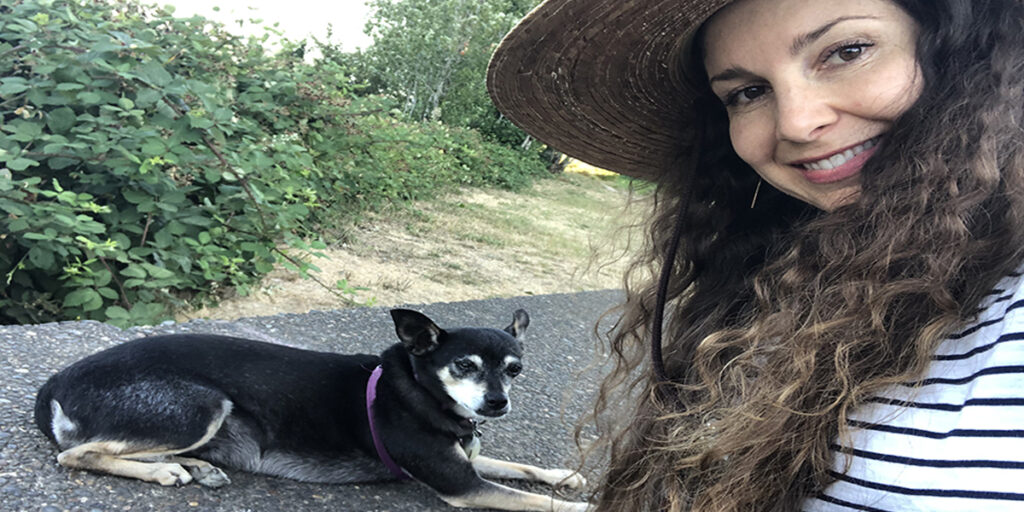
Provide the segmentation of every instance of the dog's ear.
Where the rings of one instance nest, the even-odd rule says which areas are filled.
[[[416,311],[405,309],[392,309],[390,312],[394,322],[397,334],[405,347],[410,353],[416,356],[421,356],[433,350],[438,346],[440,336],[445,332],[426,316]]]
[[[521,338],[529,324],[529,317],[526,311],[522,309],[519,309],[514,312],[513,322],[507,327],[503,329],[517,339]]]

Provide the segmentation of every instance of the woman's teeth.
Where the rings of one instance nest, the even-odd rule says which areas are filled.
[[[812,163],[802,164],[802,167],[808,170],[830,170],[842,165],[859,154],[873,147],[877,144],[879,138],[876,137],[850,149],[832,156]]]

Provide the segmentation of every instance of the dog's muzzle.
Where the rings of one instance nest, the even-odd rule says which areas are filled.
[[[484,400],[484,406],[476,411],[479,415],[490,417],[499,417],[508,413],[510,409],[509,402],[507,394],[500,392],[490,392],[485,395]]]

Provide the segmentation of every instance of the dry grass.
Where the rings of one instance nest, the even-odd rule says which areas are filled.
[[[619,286],[626,258],[614,253],[616,229],[622,221],[627,194],[623,188],[597,178],[570,174],[540,182],[524,193],[471,189],[398,211],[373,215],[349,232],[348,241],[323,250],[327,257],[312,260],[321,270],[316,279],[333,284],[343,279],[351,296],[358,302],[380,305],[414,304],[613,288]],[[179,321],[191,318],[229,319],[286,312],[297,313],[346,307],[343,301],[320,285],[281,268],[271,273],[251,296],[230,298],[217,307],[179,315]]]

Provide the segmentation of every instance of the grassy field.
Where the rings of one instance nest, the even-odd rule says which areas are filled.
[[[614,288],[619,287],[627,257],[619,228],[630,218],[625,208],[629,194],[625,181],[613,177],[566,173],[541,181],[521,193],[472,188],[400,209],[370,215],[357,225],[340,227],[331,232],[332,242],[322,257],[310,259],[321,271],[308,280],[282,268],[270,274],[256,291],[245,297],[231,297],[215,307],[179,315],[178,319],[199,318],[227,319],[287,312],[333,309],[357,304],[386,305],[412,304]]]

